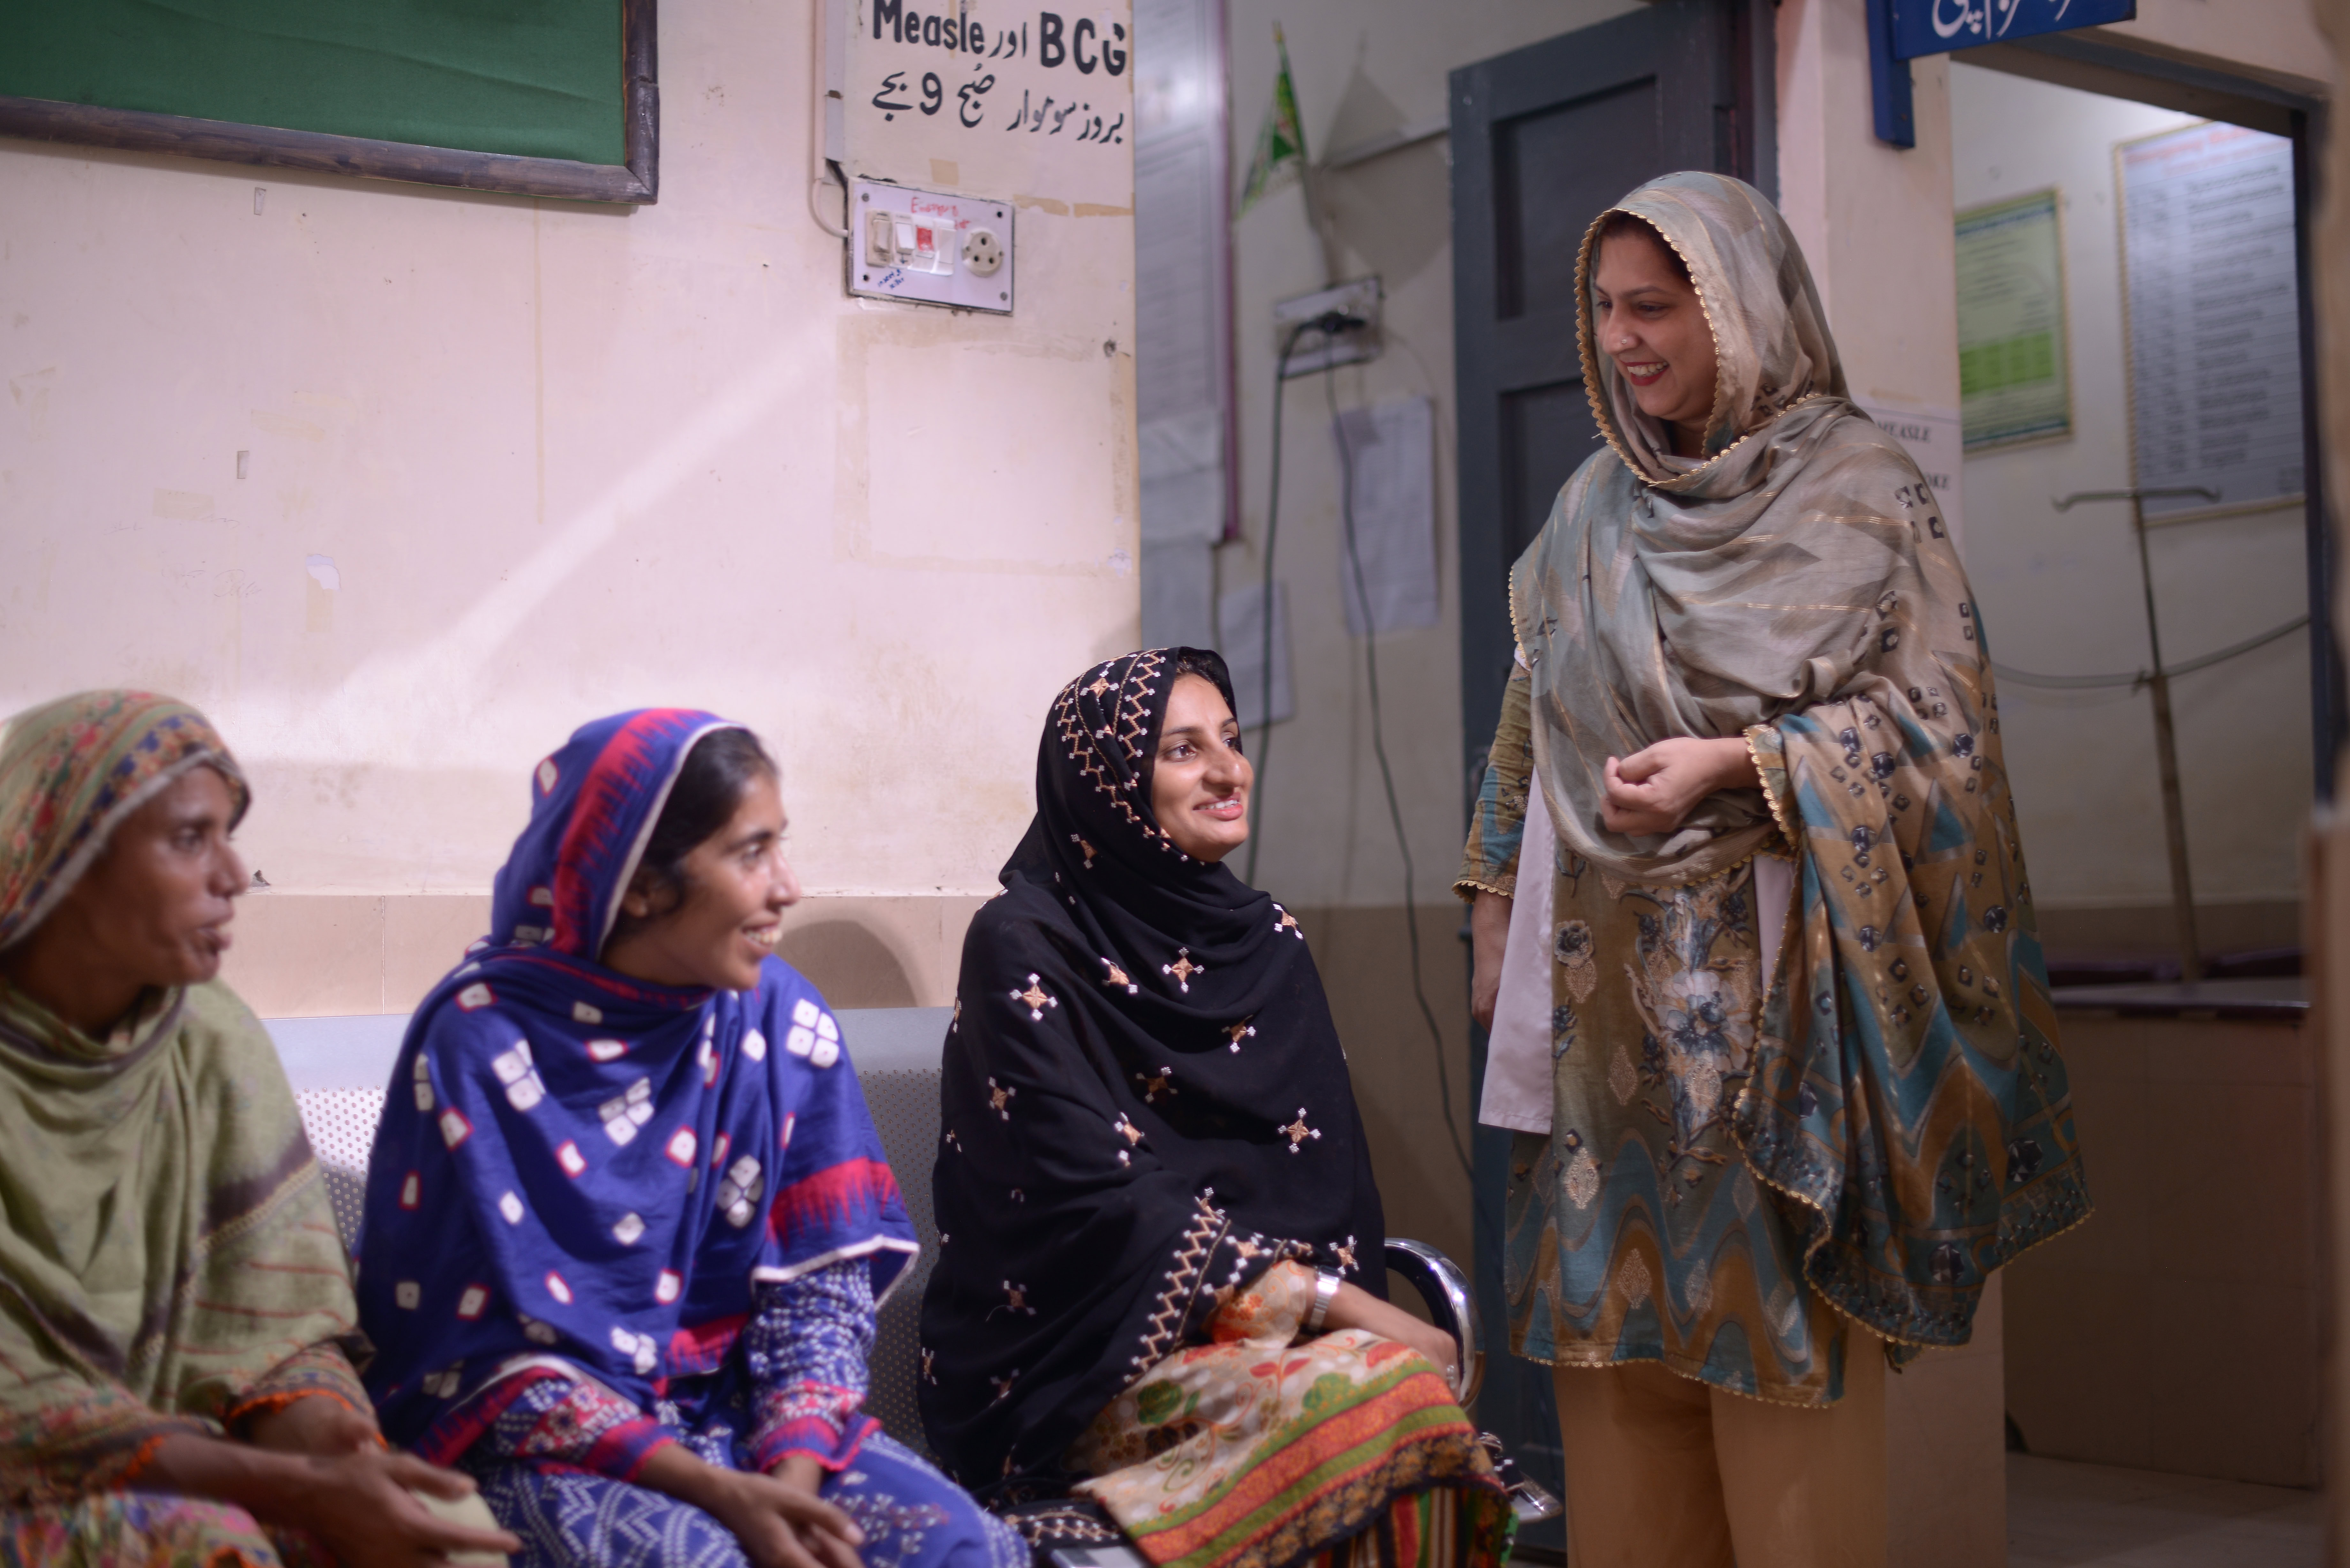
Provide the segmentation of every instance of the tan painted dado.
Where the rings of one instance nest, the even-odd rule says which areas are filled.
[[[2318,1031],[2295,1023],[2127,1018],[2068,1012],[2062,1016],[2063,1047],[2095,1211],[2088,1222],[2019,1259],[2006,1272],[2007,1407],[2034,1454],[2277,1485],[2311,1486],[2320,1480],[2320,1192]]]

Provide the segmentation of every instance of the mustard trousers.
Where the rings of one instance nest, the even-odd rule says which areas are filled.
[[[1823,1409],[1785,1407],[1718,1390],[1648,1362],[1554,1369],[1563,1441],[1570,1564],[1582,1568],[1886,1568],[1885,1366],[1877,1341],[1856,1332],[1850,1346],[1842,1400]]]

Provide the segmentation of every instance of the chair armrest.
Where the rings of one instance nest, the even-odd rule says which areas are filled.
[[[1461,1379],[1454,1391],[1464,1408],[1474,1399],[1482,1381],[1483,1356],[1482,1328],[1467,1275],[1445,1254],[1428,1244],[1407,1239],[1389,1237],[1384,1242],[1385,1267],[1406,1277],[1421,1299],[1434,1324],[1451,1334],[1461,1349]]]

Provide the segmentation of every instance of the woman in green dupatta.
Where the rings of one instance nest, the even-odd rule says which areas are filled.
[[[338,1343],[356,1324],[347,1263],[324,1189],[273,1045],[255,1017],[215,977],[244,871],[227,837],[247,805],[247,787],[229,753],[200,713],[168,698],[120,691],[87,692],[20,713],[0,726],[0,1563],[265,1567],[284,1562],[399,1564],[446,1562],[448,1551],[511,1551],[512,1537],[442,1520],[406,1488],[460,1501],[473,1483],[382,1448],[367,1397]]]
[[[2088,1214],[1979,615],[1932,493],[1902,447],[1853,405],[1805,263],[1778,212],[1735,179],[1683,172],[1635,191],[1586,234],[1577,280],[1586,389],[1607,444],[1576,471],[1510,580],[1517,655],[1458,888],[1475,901],[1477,1009],[1493,1032],[1480,1119],[1517,1131],[1504,1221],[1512,1349],[1555,1367],[1577,1568],[1882,1562],[1882,1373],[1929,1347],[1966,1345],[1990,1273]]]

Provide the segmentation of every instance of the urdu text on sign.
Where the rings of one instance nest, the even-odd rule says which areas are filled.
[[[848,173],[905,183],[941,184],[1006,197],[1037,196],[1123,211],[1132,206],[1132,9],[1127,2],[1081,10],[966,5],[959,10],[925,10],[920,0],[849,0],[837,89],[841,95],[841,134],[833,154]]]

